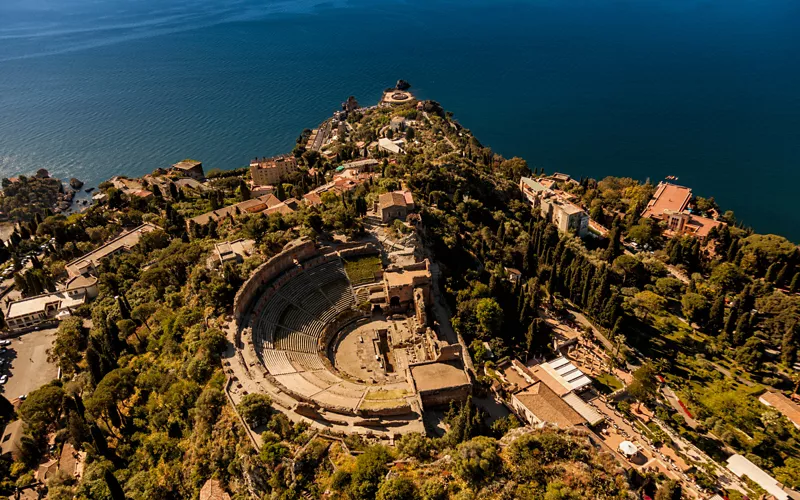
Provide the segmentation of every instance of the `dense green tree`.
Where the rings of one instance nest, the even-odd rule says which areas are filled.
[[[44,386],[29,393],[27,397],[20,407],[18,411],[20,417],[26,424],[32,435],[44,436],[44,433],[55,425],[61,413],[65,394],[63,390],[60,386],[53,383]]]
[[[711,307],[709,314],[708,328],[713,332],[718,332],[724,327],[725,305],[725,298],[724,294],[718,294]]]
[[[272,403],[271,398],[264,394],[256,393],[252,393],[244,396],[238,406],[238,410],[245,422],[252,427],[259,427],[267,422],[272,411],[271,407]]]
[[[422,500],[445,500],[447,497],[447,488],[445,484],[442,480],[435,478],[431,478],[424,482],[420,490],[420,496]]]
[[[627,390],[628,394],[641,403],[649,402],[655,396],[657,388],[657,382],[655,377],[657,373],[654,366],[649,361],[633,372],[633,381],[628,385]]]
[[[708,300],[702,295],[695,293],[685,293],[681,299],[682,311],[684,315],[688,320],[699,324],[703,324],[708,320],[709,308]]]
[[[376,500],[413,500],[419,498],[415,483],[411,480],[403,476],[394,476],[383,482],[377,493]]]
[[[681,485],[676,481],[669,479],[661,484],[655,496],[655,500],[681,500],[683,497]]]
[[[477,320],[483,334],[490,337],[498,334],[502,326],[504,314],[502,309],[495,299],[491,298],[483,298],[478,301],[475,312]]]
[[[430,438],[420,433],[409,433],[401,436],[396,442],[397,449],[401,456],[416,458],[422,460],[429,458],[432,450],[432,444]]]
[[[375,498],[388,469],[386,464],[392,459],[388,449],[381,445],[375,445],[366,449],[356,460],[356,464],[351,477],[350,493],[353,498],[366,500]]]
[[[497,443],[494,439],[484,436],[479,436],[459,444],[453,457],[453,467],[456,474],[465,481],[472,484],[478,484],[492,477],[501,470],[502,464]]]
[[[48,356],[50,360],[55,361],[66,375],[70,375],[78,372],[78,365],[82,360],[87,338],[86,333],[82,326],[82,320],[76,316],[63,319],[59,324],[55,340]]]

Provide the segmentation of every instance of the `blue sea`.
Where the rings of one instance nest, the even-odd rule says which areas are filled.
[[[775,232],[800,242],[797,189],[800,184],[800,8],[798,0],[355,0],[349,1],[157,0],[0,0],[0,177],[31,172],[43,166],[59,177],[77,176],[92,186],[114,174],[139,175],[188,157],[202,160],[206,169],[241,167],[252,157],[288,152],[303,128],[316,126],[352,94],[363,104],[376,103],[383,89],[401,78],[410,81],[418,97],[438,100],[485,143],[504,156],[522,156],[533,166],[584,177],[625,176],[656,181],[673,174],[700,195],[712,197],[760,232]]]

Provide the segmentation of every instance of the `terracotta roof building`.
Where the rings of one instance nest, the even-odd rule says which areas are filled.
[[[685,211],[692,197],[692,192],[690,188],[685,187],[669,183],[661,182],[658,186],[656,191],[642,214],[643,217],[649,217],[659,219],[664,219],[665,211],[680,212]]]
[[[234,217],[247,213],[256,213],[265,212],[269,214],[277,212],[286,213],[290,213],[294,211],[291,205],[291,200],[287,200],[282,203],[275,195],[269,194],[248,200],[232,205],[214,210],[192,218],[186,221],[187,229],[193,224],[204,226],[210,223],[212,220],[217,222],[229,216]]]
[[[124,232],[100,247],[68,263],[65,267],[68,275],[72,277],[83,275],[95,274],[100,262],[105,259],[118,253],[128,251],[132,248],[137,245],[140,239],[145,234],[160,229],[158,226],[150,223],[145,223],[129,231]]]
[[[512,395],[511,404],[516,413],[531,425],[538,426],[543,426],[547,424],[555,425],[561,428],[567,428],[587,423],[585,419],[543,382],[539,381]]]
[[[705,239],[712,228],[726,225],[722,222],[718,221],[686,212],[679,212],[665,211],[664,216],[666,220],[668,230],[678,234],[689,234],[701,239]]]
[[[204,179],[204,172],[202,164],[200,161],[186,159],[173,165],[172,166],[172,170],[177,173],[198,180]]]
[[[202,488],[199,495],[199,500],[230,500],[231,498],[229,494],[223,489],[219,481],[215,479],[209,479]]]
[[[550,388],[561,396],[563,396],[573,391],[581,391],[591,385],[591,380],[578,368],[565,357],[559,357],[548,362],[542,363],[533,367],[532,372],[536,378],[546,383]]]
[[[643,217],[647,217],[665,222],[667,226],[667,231],[676,234],[686,234],[694,236],[700,239],[705,239],[708,235],[712,228],[722,226],[726,223],[695,214],[688,208],[692,197],[692,192],[690,188],[668,183],[660,182],[656,191],[642,214]]]
[[[759,397],[759,401],[765,405],[773,408],[782,414],[800,430],[800,406],[782,394],[777,392],[767,391]]]
[[[387,223],[392,220],[398,218],[402,220],[406,218],[410,210],[413,210],[415,206],[412,194],[406,190],[381,194],[379,197],[377,210],[383,223]]]

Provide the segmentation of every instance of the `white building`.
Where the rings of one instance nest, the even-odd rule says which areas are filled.
[[[393,140],[386,138],[380,138],[378,142],[379,148],[390,153],[395,154],[399,154],[404,153],[403,145],[405,145],[403,139]]]
[[[588,235],[589,221],[589,216],[583,209],[569,202],[553,197],[546,197],[541,200],[541,211],[543,216],[554,224],[560,232],[576,234],[579,238]]]
[[[789,500],[790,496],[781,483],[743,456],[738,454],[735,454],[727,459],[727,468],[733,472],[739,478],[746,476],[761,487],[770,495],[774,497],[778,500]]]
[[[83,275],[95,275],[99,266],[101,261],[118,253],[129,251],[136,246],[143,235],[161,228],[153,224],[145,223],[132,230],[124,232],[107,243],[88,253],[66,264],[65,268],[70,278]]]
[[[540,208],[542,216],[554,224],[561,232],[575,234],[579,237],[583,237],[588,234],[589,226],[589,215],[581,208],[568,200],[568,196],[561,191],[552,189],[543,183],[528,177],[522,177],[519,186],[521,193],[532,206]],[[553,179],[549,179],[551,186]],[[561,176],[565,174],[555,174]]]
[[[65,290],[53,293],[44,294],[10,302],[5,313],[6,324],[12,332],[27,329],[43,323],[62,319],[70,316],[73,309],[79,307],[98,294],[97,279],[93,277],[77,276],[68,281]]]

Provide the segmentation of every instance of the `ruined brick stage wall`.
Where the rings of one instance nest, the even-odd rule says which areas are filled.
[[[433,407],[448,406],[451,401],[462,402],[466,400],[471,391],[471,386],[468,384],[436,391],[429,391],[419,394],[423,407],[428,408]]]
[[[342,258],[352,258],[365,255],[379,255],[380,251],[372,242],[365,243],[344,244],[337,246],[337,250]]]

